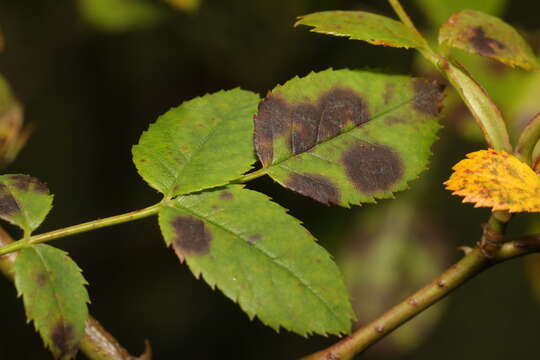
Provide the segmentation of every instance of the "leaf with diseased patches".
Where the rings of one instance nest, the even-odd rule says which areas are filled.
[[[303,335],[314,333],[323,334],[333,334],[348,333],[354,316],[340,271],[325,250],[315,242],[311,234],[300,225],[299,221],[288,215],[284,209],[262,194],[236,186],[179,197],[161,209],[159,215],[160,227],[167,244],[171,245],[181,260],[185,260],[196,277],[202,276],[211,287],[217,287],[228,297],[239,304],[250,318],[258,317],[265,324],[277,330],[281,327]]]
[[[445,24],[441,27],[439,35],[439,43],[444,46],[454,47],[468,52],[486,57],[492,58],[512,67],[518,66],[527,70],[538,68],[540,64],[530,47],[515,29],[498,18],[478,11],[470,10],[463,10],[451,16]]]
[[[47,185],[39,180],[28,175],[16,174],[0,176],[0,218],[1,218],[23,229],[27,236],[36,229],[42,222],[52,207],[53,196],[49,192]]]
[[[422,47],[422,40],[408,28],[400,22],[387,17],[366,12],[356,11],[327,11],[314,13],[300,17],[294,26],[301,25],[305,25],[314,27],[309,31],[320,33],[347,37],[353,40],[362,40],[375,45],[380,45],[407,48],[415,48]]]
[[[175,196],[227,184],[231,180],[240,176],[251,168],[252,164],[256,161],[251,140],[253,132],[253,119],[259,100],[258,94],[236,88],[232,90],[219,92],[190,100],[160,116],[141,137],[139,144],[133,147],[133,160],[141,176],[154,188],[167,196]]]
[[[466,159],[462,160],[453,167],[454,172],[445,184],[448,190],[452,190],[454,194],[464,197],[463,202],[470,202],[475,203],[475,207],[490,207],[494,210],[507,210],[511,212],[540,212],[540,180],[537,174],[528,166],[513,156],[503,151],[496,151],[491,149],[469,153]]]
[[[367,202],[374,202],[376,198],[391,198],[394,192],[406,189],[409,181],[416,178],[426,167],[439,126],[437,120],[443,96],[442,87],[436,82],[408,77],[347,70],[327,70],[319,73],[313,73],[304,78],[295,78],[276,88],[262,101],[255,119],[255,135],[254,140],[257,153],[267,174],[284,186],[326,204],[337,204],[345,206]]]
[[[85,323],[88,316],[87,304],[89,300],[85,286],[87,283],[81,274],[81,271],[65,252],[44,244],[40,244],[22,249],[14,263],[15,283],[19,296],[23,296],[28,321],[33,321],[45,344],[57,359],[65,360],[74,358],[78,350],[80,340],[84,334]]]

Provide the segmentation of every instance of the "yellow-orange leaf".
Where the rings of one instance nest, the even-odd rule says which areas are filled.
[[[464,197],[463,202],[475,203],[475,207],[490,207],[494,210],[507,210],[511,212],[540,212],[540,178],[530,167],[512,155],[505,152],[488,149],[467,154],[467,159],[462,160],[453,167],[454,172],[445,184],[448,190],[452,190],[454,194]]]

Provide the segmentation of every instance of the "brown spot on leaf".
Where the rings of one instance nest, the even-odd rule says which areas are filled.
[[[231,200],[235,197],[234,196],[231,192],[227,191],[222,191],[219,196],[222,200]]]
[[[483,56],[489,56],[494,54],[498,50],[503,50],[506,46],[498,40],[492,38],[485,35],[484,29],[480,26],[475,27],[471,28],[471,36],[469,37],[469,41],[474,48],[477,53]]]
[[[41,193],[48,193],[48,186],[43,182],[33,177],[26,175],[14,175],[10,177],[10,179],[15,187],[20,190],[24,192],[31,190]]]
[[[292,138],[290,144],[292,153],[297,154],[302,153],[317,145],[318,135],[322,125],[321,114],[319,110],[316,106],[309,104],[300,104],[291,108],[290,117],[291,115]]]
[[[59,358],[62,358],[68,355],[75,353],[78,345],[75,341],[75,335],[73,327],[69,324],[65,324],[64,321],[60,321],[54,328],[51,336],[53,345],[58,349],[59,353]]]
[[[171,224],[174,229],[176,236],[172,241],[173,246],[181,261],[183,261],[185,255],[204,255],[208,253],[212,237],[211,233],[207,230],[203,221],[189,216],[177,216],[171,222]]]
[[[250,244],[254,244],[259,241],[262,237],[260,234],[253,234],[255,235],[251,235],[248,239],[248,241]]]
[[[49,279],[49,274],[45,272],[39,272],[36,276],[35,278],[36,282],[39,287],[42,287],[47,284],[47,283]]]
[[[358,126],[369,120],[369,114],[367,110],[367,106],[362,98],[351,90],[343,88],[337,87],[327,92],[320,97],[319,104],[321,113],[320,118],[319,134],[317,143],[327,139],[332,138],[338,135],[347,128],[347,125]]]
[[[255,125],[254,136],[254,144],[259,158],[264,166],[271,164],[273,157],[273,143],[275,138],[283,134],[286,130],[290,128],[289,107],[285,100],[278,96],[270,93],[259,105],[258,113],[254,118]]]
[[[285,186],[306,196],[308,196],[326,205],[334,204],[338,204],[340,200],[340,192],[336,185],[329,179],[319,174],[301,173],[292,173],[285,182]]]
[[[293,154],[303,153],[320,143],[334,137],[351,128],[363,124],[369,120],[368,107],[364,100],[356,93],[349,89],[341,87],[334,87],[320,95],[316,101],[291,105],[278,95],[271,94],[259,104],[259,111],[255,118],[255,132],[254,141],[258,156],[265,167],[273,161],[273,146],[277,138],[283,137]]]
[[[9,192],[6,186],[0,183],[0,216],[11,216],[20,211],[20,209],[15,199]]]
[[[381,191],[386,191],[403,177],[403,162],[395,152],[387,146],[379,144],[372,144],[365,142],[357,142],[345,152],[341,160],[345,166],[347,175],[358,190],[364,193],[369,194]]]
[[[433,116],[438,115],[442,109],[442,101],[444,97],[444,92],[445,85],[437,80],[432,80],[430,81],[422,79],[413,79],[413,90],[415,94],[415,97],[413,101],[413,106],[417,111]]]

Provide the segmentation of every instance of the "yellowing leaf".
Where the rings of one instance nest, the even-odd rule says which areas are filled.
[[[470,202],[475,203],[475,207],[490,207],[494,210],[507,210],[511,212],[540,212],[540,178],[530,167],[512,155],[505,152],[488,149],[468,154],[466,159],[462,160],[453,167],[454,172],[449,180],[445,182],[446,188],[453,191],[453,194],[464,197],[463,202]]]

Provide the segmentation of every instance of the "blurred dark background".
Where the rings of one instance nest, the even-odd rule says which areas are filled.
[[[196,11],[188,11],[157,0],[147,0],[148,9],[143,8],[126,20],[122,11],[112,17],[105,0],[69,1],[0,0],[0,26],[5,38],[5,50],[0,55],[0,73],[6,77],[25,109],[25,122],[35,125],[35,132],[7,173],[26,173],[46,181],[55,195],[54,208],[38,232],[43,232],[148,206],[159,200],[159,195],[142,181],[131,161],[131,146],[157,116],[184,101],[203,94],[239,86],[262,94],[293,77],[328,68],[362,68],[394,73],[424,73],[413,51],[372,46],[365,43],[310,33],[306,27],[293,28],[296,16],[327,9],[366,10],[393,17],[387,2],[350,0],[240,1],[203,0]],[[279,334],[246,316],[235,304],[194,277],[164,245],[155,218],[149,218],[56,241],[52,244],[68,251],[85,273],[92,301],[89,311],[133,353],[141,353],[145,338],[152,343],[155,359],[294,359],[335,342],[336,338],[313,337],[307,340],[284,330]],[[442,187],[453,165],[468,153],[484,147],[474,131],[464,130],[463,119],[455,119],[453,109],[448,109],[439,141],[435,146],[431,169],[411,184],[411,193],[399,193],[397,199],[351,209],[329,208],[280,188],[267,178],[259,179],[248,186],[266,193],[290,210],[339,260],[347,257],[350,248],[392,228],[393,219],[383,222],[394,203],[403,205],[414,225],[407,237],[425,242],[423,257],[436,259],[429,277],[461,256],[455,247],[475,243],[489,212],[462,203]],[[501,265],[476,278],[435,308],[438,314],[421,330],[409,331],[407,347],[387,341],[360,356],[364,359],[538,359],[538,333],[540,329],[540,306],[530,285],[540,281],[533,271],[533,261],[521,259]],[[11,283],[0,278],[0,359],[51,359],[31,324],[25,324],[24,308]],[[534,45],[538,43],[538,4],[524,0],[500,2],[491,11],[504,14],[504,19],[519,28]],[[415,280],[407,292],[383,289],[384,299],[377,299],[369,288],[353,293],[361,322],[378,314],[364,314],[361,309],[373,307],[368,301],[395,304],[430,277]],[[402,2],[422,29],[433,29],[433,22],[423,0]],[[533,230],[535,216],[523,216],[510,226],[511,234],[523,234]],[[357,276],[365,280],[371,272],[385,271],[396,274],[400,267],[377,269],[380,260]],[[507,100],[504,114],[515,114],[517,105]],[[498,90],[502,99],[515,98],[517,93]],[[407,263],[413,268],[422,261],[415,257]],[[524,83],[535,74],[518,74]],[[360,264],[367,259],[359,255],[353,260]],[[16,239],[20,235],[15,228],[8,228]],[[498,82],[499,72],[489,75]]]

